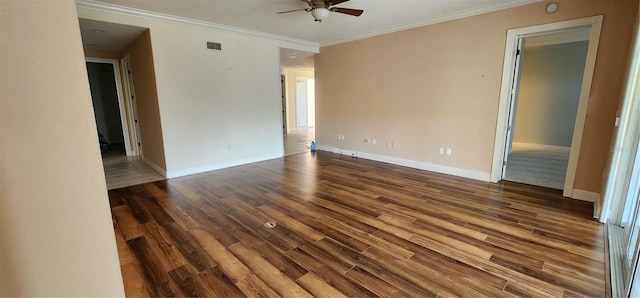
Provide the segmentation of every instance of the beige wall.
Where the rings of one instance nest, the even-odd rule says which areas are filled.
[[[324,48],[316,58],[316,82],[317,122],[316,135],[319,145],[343,148],[469,171],[484,173],[488,178],[491,168],[507,30],[603,14],[604,20],[600,44],[574,188],[589,191],[599,192],[622,86],[638,2],[634,0],[605,1],[597,0],[560,0],[560,10],[553,14],[545,14],[545,6],[549,1],[437,24]],[[452,156],[438,155],[438,147],[452,147]],[[364,144],[363,138],[377,138],[378,145]],[[345,134],[345,141],[337,141],[336,134]],[[386,141],[396,142],[396,148],[385,146]]]
[[[97,138],[75,4],[73,0],[43,1],[2,0],[0,7],[0,136],[0,296],[120,296],[124,294],[104,177]]]
[[[129,54],[131,63],[131,69],[133,80],[133,87],[136,101],[138,118],[140,131],[143,147],[143,155],[146,161],[149,161],[166,171],[166,165],[161,121],[160,115],[155,72],[150,32],[147,30],[122,52],[123,57]]]

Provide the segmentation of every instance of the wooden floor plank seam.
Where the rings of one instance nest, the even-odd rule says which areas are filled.
[[[494,184],[327,153],[319,152],[314,155],[304,154],[185,177],[160,181],[109,191],[114,227],[125,287],[127,296],[351,296],[431,297],[452,296],[481,297],[496,296],[604,296],[605,279],[603,226],[591,218],[594,204],[563,198],[559,191],[507,182]],[[269,220],[277,223],[275,228],[266,228],[262,225]]]

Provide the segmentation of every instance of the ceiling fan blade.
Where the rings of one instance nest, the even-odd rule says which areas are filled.
[[[340,4],[351,0],[325,0],[325,3],[327,7],[328,7]],[[305,0],[301,0],[303,1]]]
[[[289,10],[287,11],[277,12],[277,14],[280,14],[292,12],[307,10],[307,8],[304,8],[302,9]]]
[[[363,11],[364,10],[346,8],[334,7],[330,9],[332,12],[336,12],[350,15],[354,16],[358,16],[362,15]]]

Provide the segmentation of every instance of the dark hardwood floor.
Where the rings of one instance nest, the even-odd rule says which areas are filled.
[[[431,296],[502,297],[506,296],[601,297],[605,295],[604,251],[603,226],[591,218],[593,204],[563,198],[559,191],[511,183],[492,184],[327,153],[321,151],[315,155],[304,154],[190,176],[109,191],[123,277],[127,296]],[[276,222],[276,228],[267,228],[262,225],[270,221]]]

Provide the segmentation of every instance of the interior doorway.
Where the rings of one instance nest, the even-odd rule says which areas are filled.
[[[125,135],[127,131],[122,96],[122,92],[119,82],[119,73],[117,61],[102,59],[87,59],[86,65],[91,93],[95,119],[98,132],[98,141],[103,155],[126,155],[126,150],[127,142]]]
[[[303,77],[297,76],[296,79],[295,91],[296,97],[296,118],[297,122],[296,129],[298,131],[315,128],[315,80],[311,77]]]
[[[294,98],[289,100],[290,106],[295,109],[289,109],[289,113],[288,118],[293,118],[294,127],[288,126],[288,130],[284,136],[285,156],[302,153],[310,151],[310,144],[315,138],[315,82],[313,77],[301,76],[294,76],[292,85],[293,89],[289,94],[293,94]]]
[[[588,43],[581,81],[579,85],[579,97],[572,131],[564,183],[561,187],[564,196],[580,199],[593,201],[597,198],[586,197],[582,192],[574,192],[573,188],[582,138],[590,91],[603,17],[599,16],[556,23],[509,30],[507,34],[507,41],[503,71],[503,78],[497,123],[493,162],[491,174],[491,182],[498,182],[506,177],[509,157],[509,153],[513,152],[513,142],[515,135],[514,126],[517,126],[516,118],[518,89],[522,63],[521,64],[522,54],[527,50],[522,46],[526,44],[525,40],[537,37],[547,38],[562,35],[570,39],[583,34],[588,35]]]
[[[87,71],[91,92],[95,118],[98,131],[98,141],[101,149],[103,166],[105,173],[107,188],[112,189],[160,180],[165,178],[141,160],[142,149],[137,124],[136,110],[129,58],[122,59],[122,70],[126,74],[123,81],[120,70],[120,62],[116,59],[92,58],[86,58]]]
[[[513,113],[510,125],[510,134],[503,180],[562,190],[564,186],[572,141],[590,37],[590,28],[582,27],[554,33],[521,38],[519,58],[515,67],[518,71],[514,80]]]
[[[283,124],[283,136],[284,150],[283,155],[287,156],[290,155],[304,153],[310,151],[310,144],[315,138],[315,91],[314,68],[314,53],[290,49],[280,48],[281,68],[282,98]]]

